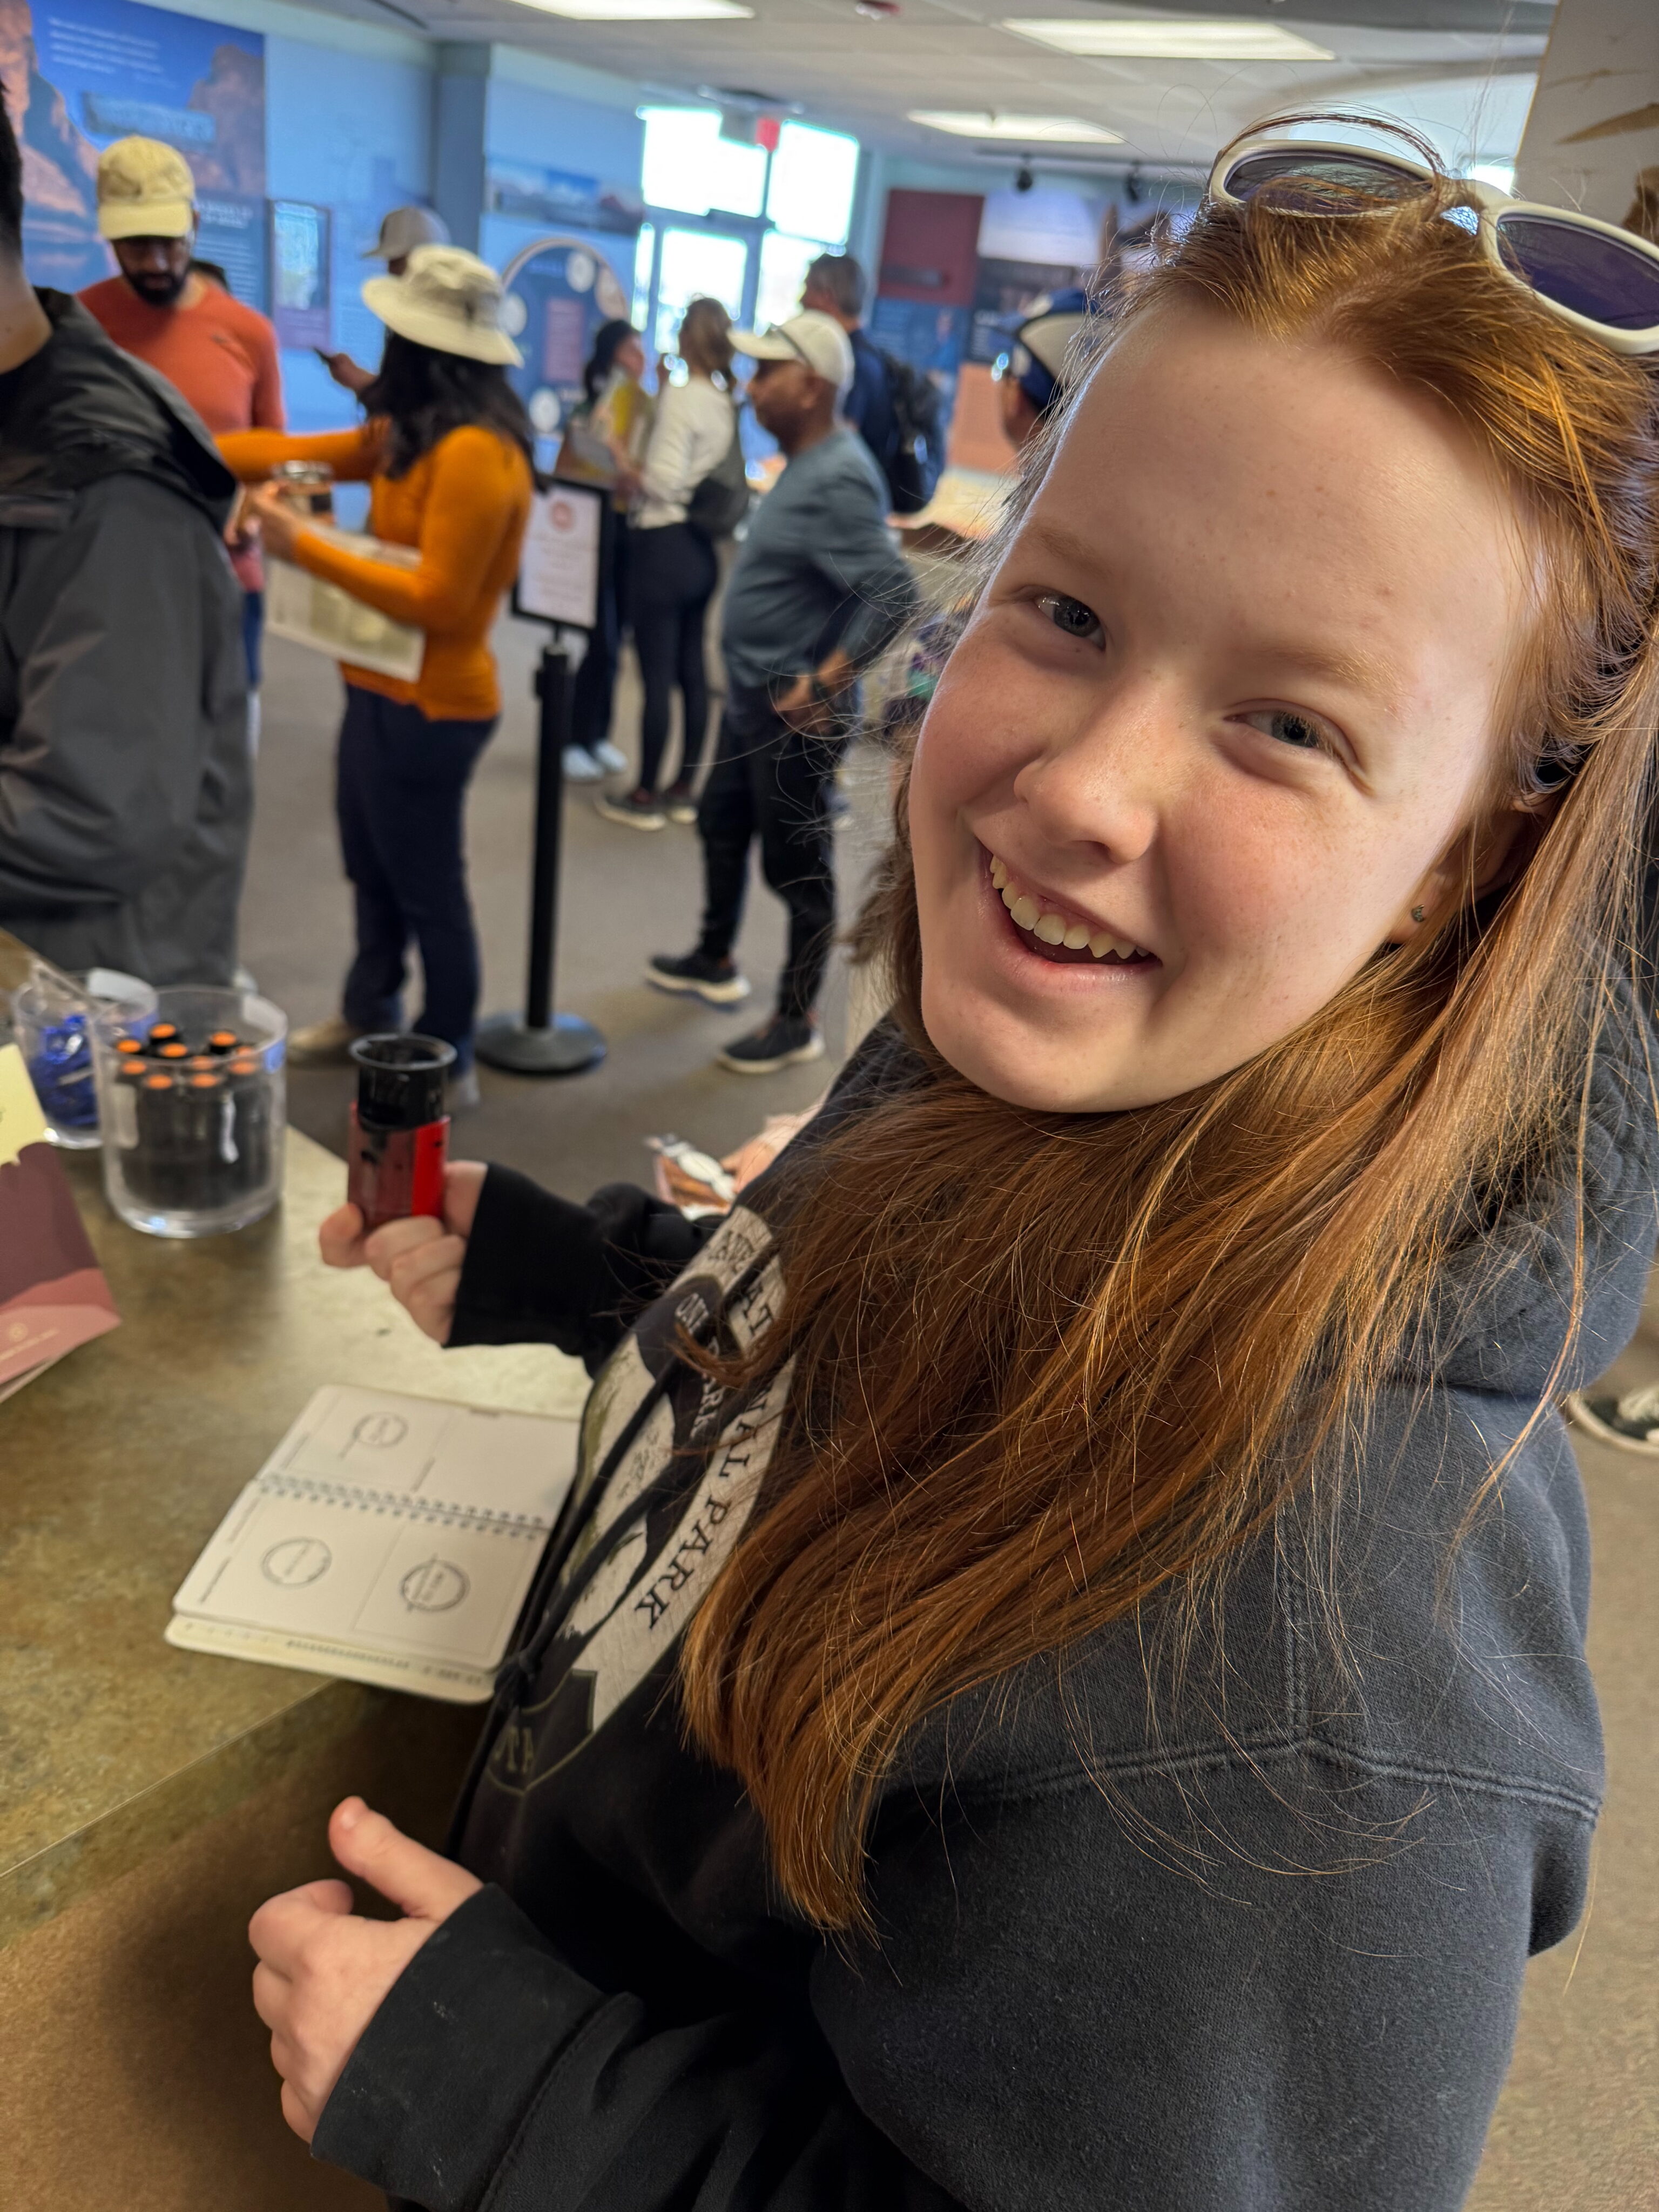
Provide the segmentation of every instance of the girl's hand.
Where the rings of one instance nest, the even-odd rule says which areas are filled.
[[[447,1343],[469,1237],[487,1170],[485,1163],[457,1162],[447,1167],[443,1220],[422,1216],[390,1222],[366,1236],[361,1210],[348,1203],[325,1219],[318,1234],[324,1264],[343,1269],[367,1265],[386,1284],[422,1332],[441,1345]]]
[[[262,485],[248,492],[243,509],[244,520],[257,522],[264,549],[272,557],[293,562],[295,541],[301,526],[293,508],[272,486]]]
[[[392,1986],[433,1931],[482,1886],[475,1876],[401,1833],[390,1821],[353,1796],[337,1806],[329,1823],[330,1844],[340,1866],[369,1883],[404,1912],[400,1921],[371,1921],[356,1915],[349,1886],[334,1879],[315,1881],[268,1900],[252,1917],[248,1937],[259,1959],[252,1979],[254,2008],[271,2033],[271,2061],[283,2081],[282,2109],[291,2129],[309,2143],[327,2100],[363,2032]]]

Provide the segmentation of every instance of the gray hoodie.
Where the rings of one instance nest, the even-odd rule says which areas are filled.
[[[746,1343],[779,1294],[767,1219],[782,1185],[775,1169],[712,1236],[628,1186],[577,1207],[492,1168],[468,1248],[455,1340],[548,1339],[602,1365],[585,1424],[580,1482],[501,1679],[455,1829],[455,1854],[487,1882],[422,1948],[368,2027],[321,2118],[315,2151],[435,2212],[1454,2212],[1467,2193],[1508,2061],[1527,1956],[1564,1938],[1582,1911],[1602,1774],[1595,1695],[1583,1652],[1590,1566],[1583,1498],[1565,1427],[1548,1412],[1485,1504],[1468,1510],[1551,1379],[1569,1313],[1574,1214],[1564,1193],[1519,1198],[1449,1260],[1437,1315],[1343,1467],[1331,1462],[1237,1561],[1219,1624],[1176,1669],[1164,1603],[957,1701],[920,1733],[884,1789],[868,1845],[877,1942],[823,1940],[779,1899],[759,1821],[737,1781],[687,1746],[672,1681],[679,1635],[744,1522],[776,1407],[723,1404],[676,1356],[682,1328]],[[1633,1330],[1655,1243],[1656,1120],[1638,1026],[1626,1022],[1598,1054],[1589,1139],[1584,1320],[1559,1387],[1600,1372]],[[890,1023],[873,1032],[823,1109],[827,1127],[919,1072]]]
[[[114,347],[86,312],[64,294],[40,293],[54,332],[40,354],[0,379],[0,923],[65,969],[108,965],[157,983],[230,983],[236,968],[236,918],[252,807],[240,594],[221,537],[235,485],[200,422],[167,382]]]

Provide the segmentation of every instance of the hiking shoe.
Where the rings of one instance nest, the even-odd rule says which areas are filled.
[[[739,1039],[716,1055],[718,1064],[732,1072],[756,1075],[766,1074],[794,1064],[815,1060],[825,1051],[822,1037],[813,1021],[776,1015],[761,1028]]]
[[[619,775],[628,774],[629,765],[627,757],[608,738],[592,747],[592,754],[603,773]]]
[[[1659,1458],[1659,1385],[1649,1385],[1617,1398],[1600,1393],[1573,1392],[1565,1400],[1565,1407],[1573,1422],[1603,1442],[1640,1455]]]
[[[571,743],[564,748],[562,755],[562,770],[564,780],[569,783],[589,784],[604,781],[605,771],[596,758],[583,746]]]
[[[751,987],[729,958],[717,961],[695,951],[684,956],[654,955],[647,964],[646,981],[665,991],[694,995],[714,1006],[729,1006],[739,1003],[748,997]]]
[[[351,1043],[368,1033],[338,1013],[291,1032],[288,1039],[288,1059],[301,1067],[347,1064]]]
[[[622,823],[640,830],[660,830],[665,827],[666,818],[653,794],[641,791],[635,791],[619,798],[603,793],[596,796],[593,802],[596,811],[608,820]]]
[[[697,801],[690,784],[677,781],[663,796],[662,803],[668,819],[672,823],[684,826],[695,824],[697,817]]]

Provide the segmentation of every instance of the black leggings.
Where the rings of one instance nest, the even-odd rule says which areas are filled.
[[[702,534],[684,523],[631,532],[632,625],[644,692],[638,786],[655,792],[670,728],[672,690],[678,684],[684,700],[684,751],[677,783],[688,785],[701,763],[708,722],[708,692],[704,651],[705,617],[719,574],[713,545]]]

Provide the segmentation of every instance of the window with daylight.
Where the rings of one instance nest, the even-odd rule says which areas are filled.
[[[646,107],[639,111],[645,126],[641,176],[641,192],[647,205],[703,216],[714,210],[750,218],[761,216],[766,191],[768,157],[764,148],[735,145],[720,136],[720,115],[714,109]]]

